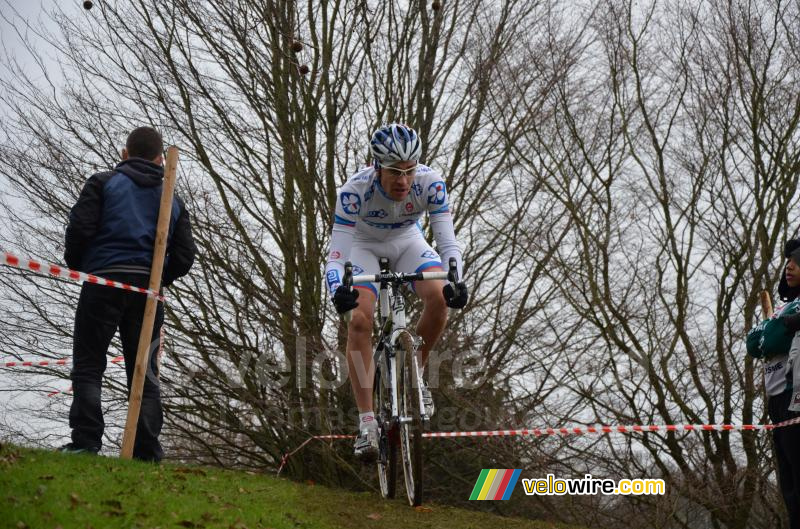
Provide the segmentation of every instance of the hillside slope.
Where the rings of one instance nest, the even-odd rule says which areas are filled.
[[[372,493],[352,493],[309,484],[301,484],[269,475],[169,464],[158,466],[113,458],[79,455],[66,455],[5,445],[0,447],[0,527],[23,528],[101,528],[106,527],[155,528],[288,528],[351,528],[374,527],[384,529],[418,527],[443,528],[474,528],[497,527],[538,529],[565,528],[549,523],[508,518],[432,504],[416,509],[410,508],[404,500],[384,501]]]

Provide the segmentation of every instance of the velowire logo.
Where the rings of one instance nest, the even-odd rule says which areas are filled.
[[[509,500],[521,473],[521,469],[483,469],[475,485],[469,500]]]

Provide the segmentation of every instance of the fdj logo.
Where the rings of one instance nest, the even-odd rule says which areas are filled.
[[[483,469],[476,483],[470,496],[469,500],[509,500],[521,473],[521,469]]]
[[[441,180],[430,185],[428,189],[428,203],[433,204],[440,205],[445,203],[446,197],[446,192],[445,183]]]
[[[341,205],[345,213],[350,214],[358,214],[360,210],[361,201],[359,195],[352,193],[342,192],[340,196]]]

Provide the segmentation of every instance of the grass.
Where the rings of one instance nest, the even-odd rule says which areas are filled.
[[[386,501],[371,493],[354,493],[294,482],[269,475],[171,464],[157,465],[88,455],[67,455],[6,445],[0,447],[0,527],[19,528],[163,528],[289,529],[312,528],[465,528],[502,527],[506,528],[551,529],[567,527],[549,523],[509,518],[433,504],[414,509],[401,500]]]

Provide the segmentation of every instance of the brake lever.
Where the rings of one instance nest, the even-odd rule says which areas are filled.
[[[344,267],[344,271],[343,286],[349,289],[352,289],[353,267],[351,261],[346,261]],[[347,325],[349,325],[352,318],[352,310],[345,312],[343,317]]]
[[[450,257],[449,260],[448,280],[455,290],[455,285],[458,281],[457,261],[455,257]]]
[[[449,257],[449,268],[447,276],[450,285],[452,289],[454,294],[458,294],[457,285],[458,279],[457,261],[455,257]],[[448,308],[448,313],[451,317],[454,314],[456,309]]]

